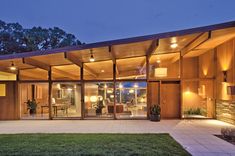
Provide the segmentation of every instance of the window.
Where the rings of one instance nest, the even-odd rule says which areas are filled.
[[[2,97],[6,96],[6,84],[0,84],[0,97]]]

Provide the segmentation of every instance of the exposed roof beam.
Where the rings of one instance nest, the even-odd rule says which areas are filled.
[[[146,69],[146,59],[144,59],[144,60],[141,64],[141,69],[139,70],[141,75],[142,74],[143,74],[144,69]]]
[[[80,67],[82,67],[82,61],[81,61],[75,56],[74,55],[74,54],[66,52],[64,54],[64,58],[68,60],[74,64],[75,64]]]
[[[203,33],[202,34],[198,36],[190,43],[184,47],[181,51],[181,55],[183,56],[192,50],[196,49],[196,48],[211,38],[211,31]]]
[[[49,71],[50,70],[50,66],[46,64],[39,61],[35,60],[31,58],[23,58],[23,63],[26,64],[36,67],[42,69]]]
[[[151,57],[151,56],[158,47],[159,45],[159,39],[155,39],[157,40],[153,40],[150,46],[147,50],[146,52],[146,56]]]
[[[65,71],[55,68],[53,68],[52,71],[53,73],[65,76],[66,77],[68,77],[73,79],[77,79],[79,78],[74,75]]]
[[[112,48],[112,46],[109,46],[109,53],[111,58],[114,64],[115,62],[116,64],[116,56]]]

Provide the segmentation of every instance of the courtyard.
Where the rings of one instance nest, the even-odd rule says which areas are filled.
[[[59,133],[57,134],[66,133],[73,133],[85,134],[94,133],[98,134],[103,133],[107,134],[108,133],[134,134],[153,133],[168,133],[186,150],[193,155],[235,155],[235,150],[234,145],[231,144],[214,136],[214,134],[220,134],[221,127],[234,127],[233,125],[219,121],[215,120],[161,120],[161,122],[151,122],[147,120],[52,120],[54,121],[46,120],[15,120],[11,121],[0,121],[0,134],[14,134],[29,133],[30,135],[33,133]]]

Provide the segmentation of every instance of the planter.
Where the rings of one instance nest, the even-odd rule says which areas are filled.
[[[36,114],[36,110],[34,109],[30,109],[29,111],[30,115],[35,115]]]
[[[98,109],[96,109],[96,113],[97,115],[101,115],[102,113],[102,108]]]
[[[160,115],[156,115],[150,114],[150,121],[152,121],[159,122],[161,118],[161,116]]]

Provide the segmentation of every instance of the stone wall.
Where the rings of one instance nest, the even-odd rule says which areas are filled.
[[[219,120],[227,122],[235,125],[235,101],[231,101],[217,100],[216,103],[216,118]]]

